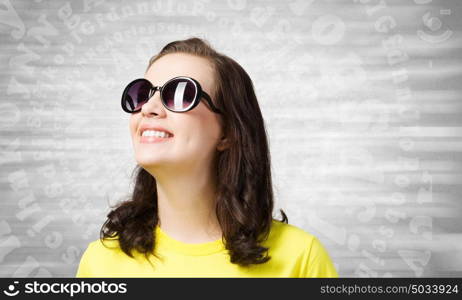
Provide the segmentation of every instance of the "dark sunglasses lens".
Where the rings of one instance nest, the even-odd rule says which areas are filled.
[[[149,93],[152,85],[149,81],[145,80],[141,80],[130,83],[126,90],[123,99],[123,104],[125,109],[131,112],[141,109],[142,105],[146,103],[149,99]]]
[[[166,106],[170,109],[174,111],[183,111],[190,107],[193,103],[197,93],[196,85],[190,80],[186,79],[175,79],[166,84],[162,92],[162,98]]]

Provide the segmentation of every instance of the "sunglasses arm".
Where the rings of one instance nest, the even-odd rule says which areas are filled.
[[[208,105],[212,111],[216,112],[214,113],[222,114],[221,110],[220,110],[217,108],[216,107],[213,103],[210,97],[207,93],[203,92],[202,91],[202,95],[204,99],[205,99],[208,104]]]

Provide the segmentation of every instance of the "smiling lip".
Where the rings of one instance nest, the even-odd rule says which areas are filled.
[[[168,141],[174,137],[173,133],[172,133],[166,129],[160,126],[154,125],[145,124],[141,124],[139,132],[140,138],[140,143],[162,143]],[[146,130],[151,130],[167,132],[170,137],[166,138],[153,136],[142,136],[142,132]]]

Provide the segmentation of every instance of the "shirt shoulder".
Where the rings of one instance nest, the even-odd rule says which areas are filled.
[[[302,251],[306,249],[306,245],[310,245],[314,240],[315,236],[300,228],[294,225],[288,224],[277,220],[273,220],[272,225],[268,239],[268,243],[273,247],[279,248],[286,247],[290,249]]]
[[[338,277],[338,273],[328,252],[324,246],[316,236],[294,225],[288,224],[277,220],[273,220],[272,227],[270,234],[266,243],[272,249],[272,253],[279,255],[283,259],[296,258],[296,268],[298,269],[299,277]]]
[[[86,248],[81,257],[78,267],[76,275],[77,278],[82,277],[96,277],[98,274],[98,270],[100,270],[101,265],[111,260],[116,259],[122,252],[119,246],[118,240],[114,239],[105,239],[104,243],[100,238],[89,243]]]

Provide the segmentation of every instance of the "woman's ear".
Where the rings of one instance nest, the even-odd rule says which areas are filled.
[[[217,146],[217,150],[220,151],[222,151],[228,148],[230,144],[229,139],[224,137],[225,136],[223,136]]]

